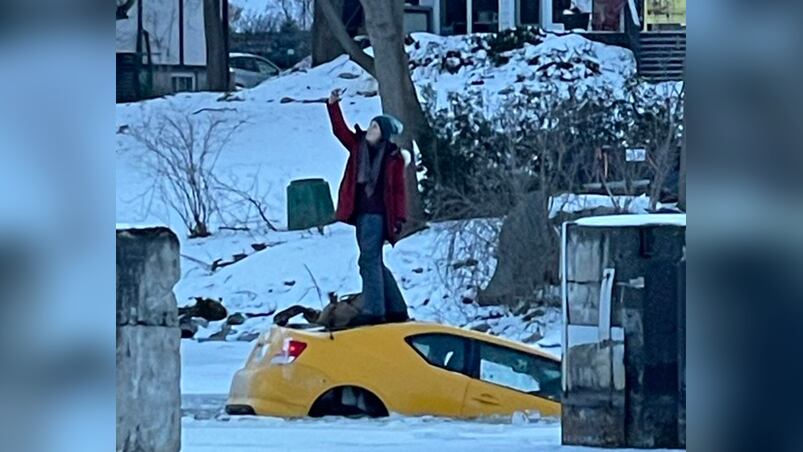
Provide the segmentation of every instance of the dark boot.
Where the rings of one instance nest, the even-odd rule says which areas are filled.
[[[388,312],[385,318],[387,323],[397,323],[406,322],[410,320],[409,315],[405,312]]]

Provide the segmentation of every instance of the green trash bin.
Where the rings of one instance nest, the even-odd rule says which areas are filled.
[[[330,192],[329,184],[323,179],[316,178],[312,179],[293,180],[287,188],[287,213],[289,230],[301,230],[330,224],[334,222],[334,208]]]

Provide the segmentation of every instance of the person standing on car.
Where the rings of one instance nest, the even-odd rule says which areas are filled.
[[[389,115],[381,115],[374,118],[365,132],[357,126],[353,132],[346,124],[340,108],[341,90],[332,90],[327,102],[327,108],[334,135],[350,153],[343,178],[340,185],[336,219],[356,227],[356,237],[360,255],[358,263],[362,280],[363,307],[361,312],[351,323],[355,326],[408,320],[407,307],[394,277],[383,261],[383,245],[386,240],[394,246],[407,219],[405,185],[405,158],[398,146],[391,142],[391,138],[401,133],[403,128],[399,120]]]

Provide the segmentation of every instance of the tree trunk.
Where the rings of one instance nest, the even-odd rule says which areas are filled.
[[[514,307],[521,301],[533,301],[536,288],[555,282],[553,275],[558,268],[559,252],[559,243],[545,214],[549,199],[543,190],[526,194],[505,219],[500,232],[499,243],[496,253],[497,263],[494,273],[486,288],[478,292],[478,302],[481,306],[504,305]]]
[[[204,0],[204,26],[206,47],[207,77],[207,89],[210,91],[228,91],[227,81],[228,77],[228,73],[226,49],[225,37],[221,15],[221,0]]]
[[[413,153],[412,141],[415,140],[423,152],[435,152],[435,144],[434,135],[424,115],[410,74],[408,58],[404,48],[403,12],[403,3],[396,1],[390,3],[385,0],[360,0],[364,11],[367,31],[374,53],[375,78],[378,82],[383,112],[396,116],[404,123],[404,131],[399,140],[400,145]],[[420,227],[424,219],[424,214],[417,182],[415,164],[415,154],[412,163],[407,169],[408,224],[405,229],[414,230]]]
[[[317,66],[328,62],[345,53],[342,47],[332,31],[332,27],[330,27],[324,16],[323,2],[319,0],[315,0],[314,11],[314,17],[312,27],[312,67]],[[339,12],[342,18],[343,0],[328,0],[335,12]]]
[[[333,4],[334,0],[315,0],[320,9],[321,16],[326,22],[323,26],[328,28],[334,39],[336,39],[342,49],[346,51],[352,60],[368,73],[375,77],[374,59],[363,51],[349,35],[342,20],[342,8],[338,11]]]
[[[132,7],[135,1],[136,0],[126,0],[125,3],[121,4],[118,3],[116,7],[116,20],[123,20],[128,19],[128,12]]]

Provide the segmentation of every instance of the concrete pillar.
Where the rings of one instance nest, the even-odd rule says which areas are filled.
[[[685,442],[685,343],[681,338],[685,332],[685,300],[681,300],[684,266],[679,266],[685,249],[685,216],[653,215],[651,221],[626,223],[625,215],[578,220],[564,225],[562,257],[562,286],[564,313],[564,387],[561,428],[563,444],[603,447],[678,448]],[[610,334],[599,334],[600,329],[610,330]],[[620,223],[610,221],[618,218]]]
[[[174,233],[166,228],[117,230],[116,240],[117,324],[116,328],[117,394],[117,436],[116,451],[121,452],[178,452],[180,448],[180,331],[178,324],[176,300],[172,290],[180,275],[179,262],[179,243]]]

